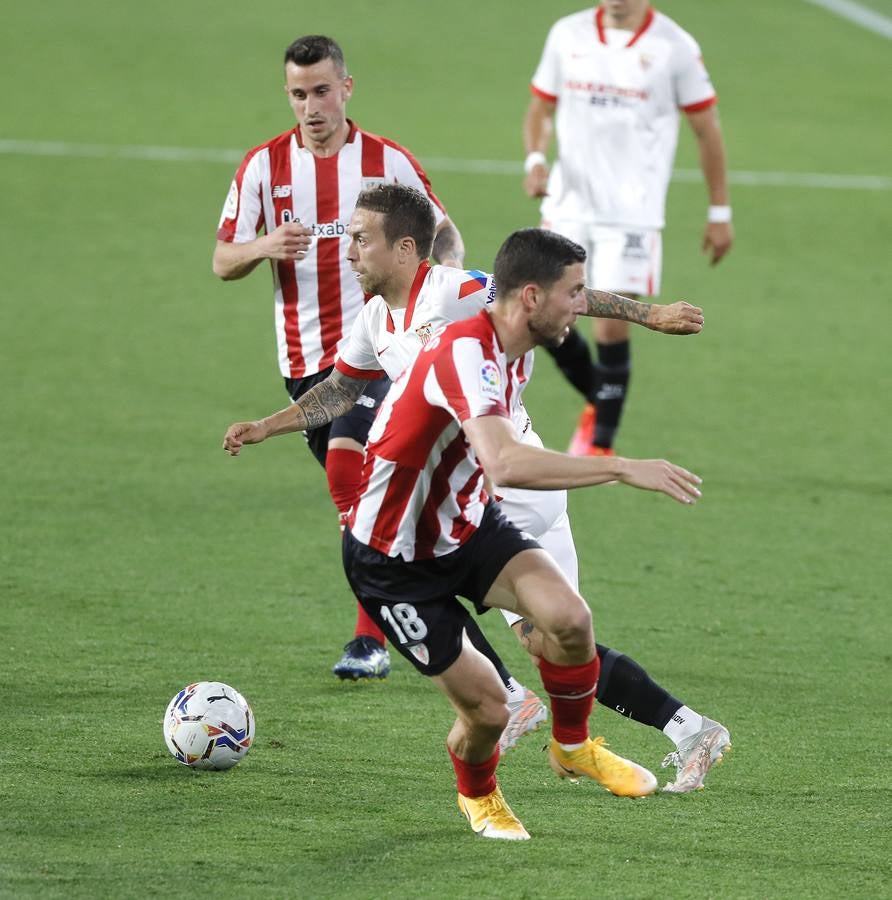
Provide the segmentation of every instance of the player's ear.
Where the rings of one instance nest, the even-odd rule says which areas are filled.
[[[410,236],[407,235],[399,239],[397,243],[400,257],[404,260],[410,260],[417,257],[417,248],[415,240]]]
[[[524,308],[528,311],[532,312],[538,307],[540,300],[540,290],[537,284],[531,283],[527,283],[520,289],[520,298]]]
[[[352,95],[353,91],[354,82],[352,76],[349,75],[345,77],[343,84],[344,98],[345,102],[350,99]]]

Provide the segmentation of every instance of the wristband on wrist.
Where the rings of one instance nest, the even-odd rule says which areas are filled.
[[[708,208],[707,222],[712,223],[730,223],[732,219],[732,207],[728,205],[721,206],[713,205]]]
[[[538,165],[547,165],[547,159],[544,153],[540,151],[532,151],[526,156],[524,163],[524,170],[525,174],[530,173],[533,168]]]

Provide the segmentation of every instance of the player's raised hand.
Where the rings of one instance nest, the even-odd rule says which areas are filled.
[[[312,229],[298,222],[287,222],[280,225],[271,233],[263,238],[265,254],[269,258],[285,260],[299,260],[304,258],[312,243]]]
[[[238,456],[243,445],[260,443],[267,437],[266,430],[260,422],[236,422],[227,429],[222,446],[231,456]]]
[[[689,505],[695,503],[701,496],[699,485],[703,482],[699,477],[685,469],[665,460],[642,460],[628,459],[625,471],[619,479],[624,483],[641,489],[661,492],[682,504]]]
[[[667,305],[652,305],[651,310],[651,320],[648,324],[655,330],[663,333],[680,335],[697,334],[702,330],[704,318],[702,309],[683,301],[678,301]]]
[[[730,249],[734,239],[733,228],[730,222],[708,222],[705,228],[702,245],[702,250],[710,256],[710,265],[716,265]]]
[[[531,168],[529,172],[525,174],[524,181],[524,189],[528,196],[532,198],[541,198],[547,196],[548,167],[544,164],[537,164]]]

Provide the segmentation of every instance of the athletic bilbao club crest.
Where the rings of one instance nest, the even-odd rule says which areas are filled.
[[[501,374],[499,368],[496,363],[491,360],[484,360],[481,365],[480,372],[480,390],[482,395],[498,399],[500,398],[501,388]]]
[[[434,331],[432,323],[427,322],[415,329],[415,332],[419,337],[422,346],[428,343],[432,336]]]
[[[430,659],[428,648],[422,643],[412,645],[408,647],[410,651],[421,664],[425,666],[429,665]]]

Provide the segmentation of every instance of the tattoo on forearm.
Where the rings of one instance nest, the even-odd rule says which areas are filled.
[[[436,234],[433,245],[432,254],[435,260],[440,261],[447,259],[461,262],[464,257],[464,246],[460,235],[455,226],[450,223],[440,229]]]
[[[521,640],[523,644],[528,651],[531,649],[531,636],[535,626],[530,622],[525,619],[521,624],[520,630],[521,634]]]
[[[352,408],[368,382],[365,380],[346,377],[335,371],[332,375],[311,389],[296,402],[293,408],[296,414],[296,422],[302,431],[323,426]]]
[[[606,291],[585,288],[584,291],[587,302],[587,308],[586,315],[596,317],[623,320],[640,324],[647,325],[652,304],[637,301],[627,297]]]

